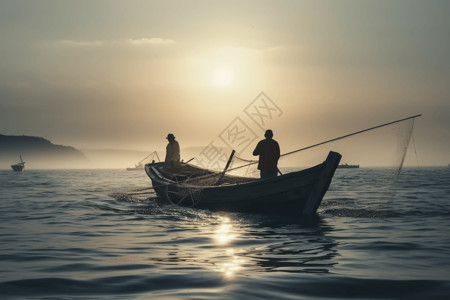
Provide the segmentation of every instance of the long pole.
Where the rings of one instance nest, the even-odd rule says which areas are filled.
[[[221,180],[224,176],[227,170],[228,169],[233,157],[235,153],[235,150],[233,149],[228,160],[226,165],[218,180],[216,181],[214,185],[218,185]]]
[[[155,153],[157,151],[155,151],[153,152],[140,161],[139,160],[138,164],[142,162],[149,157]]]
[[[285,153],[279,156],[284,156],[299,152],[305,150],[325,144],[345,138],[358,134],[372,130],[390,125],[404,121],[411,119],[413,119],[421,116],[421,114],[419,114],[413,116],[398,120],[390,122],[376,126],[366,129],[355,132],[342,136],[332,139],[319,143],[306,147],[289,152]],[[256,163],[258,162],[253,162],[248,164],[236,167],[229,170],[229,171],[237,169],[251,165]]]
[[[358,134],[369,131],[375,129],[393,124],[411,119],[416,118],[421,116],[421,114],[420,114],[406,118],[383,124],[366,129],[362,130],[352,133],[339,137],[329,140],[316,144],[306,147],[283,154],[280,156],[283,156],[291,154],[322,145],[328,143],[345,138]]]

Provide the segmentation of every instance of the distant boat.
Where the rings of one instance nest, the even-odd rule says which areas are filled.
[[[126,170],[131,171],[135,171],[144,170],[144,164],[142,162],[138,162],[138,164],[135,164],[135,167],[126,168]]]
[[[345,163],[346,164],[342,164],[338,165],[338,168],[359,168],[359,165],[353,165]]]
[[[20,172],[23,171],[25,163],[22,159],[21,155],[20,158],[21,162],[13,165],[11,165],[11,167],[13,170],[14,171]]]
[[[156,155],[159,161],[159,157],[156,151],[154,151],[136,164],[135,165],[134,167],[126,168],[127,171],[143,171],[144,169],[145,164],[144,161],[148,158],[153,155]]]

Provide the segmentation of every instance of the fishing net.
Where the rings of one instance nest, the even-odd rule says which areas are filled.
[[[173,204],[188,206],[193,206],[197,204],[205,187],[232,185],[240,184],[256,180],[256,178],[252,178],[232,175],[232,168],[231,159],[227,169],[220,172],[218,171],[201,169],[192,165],[184,164],[177,165],[165,170],[159,170],[166,173],[165,177],[170,179],[176,183],[176,184],[167,189],[167,199]]]
[[[341,165],[345,164],[369,168],[388,168],[395,176],[399,173],[404,164],[410,139],[413,131],[414,119],[410,119],[398,123],[383,127],[378,128],[325,143],[300,151],[287,155],[282,156],[279,161],[280,168],[287,169],[292,168],[297,169],[301,169],[309,167],[323,161],[329,151],[339,152],[342,156]]]
[[[336,151],[342,155],[341,166],[345,164],[354,166],[356,168],[337,168],[333,181],[337,184],[333,188],[335,196],[341,194],[345,197],[355,197],[359,204],[369,201],[374,208],[387,209],[386,205],[392,201],[396,193],[398,179],[404,165],[414,166],[413,153],[408,151],[414,125],[414,119],[410,119],[384,127],[379,128],[334,141],[296,153],[282,157],[279,162],[280,169],[285,172],[303,169],[321,162],[329,151]]]

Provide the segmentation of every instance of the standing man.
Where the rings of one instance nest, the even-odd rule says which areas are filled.
[[[166,138],[169,142],[166,147],[166,152],[165,163],[168,168],[172,167],[180,162],[180,148],[179,143],[175,140],[175,136],[171,133],[170,132]]]
[[[260,172],[261,179],[271,178],[277,176],[278,170],[277,164],[280,156],[280,148],[278,142],[272,139],[273,138],[273,134],[272,130],[268,129],[265,133],[265,139],[260,141],[253,152],[253,156],[259,156],[258,170],[259,168]]]

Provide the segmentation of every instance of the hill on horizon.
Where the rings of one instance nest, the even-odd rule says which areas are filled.
[[[41,137],[20,135],[22,136],[0,134],[0,168],[3,169],[10,168],[10,165],[19,162],[20,160],[19,156],[21,155],[26,164],[25,163],[25,168],[46,168],[85,168],[90,165],[88,158],[80,151],[70,146],[56,145],[46,139]]]

